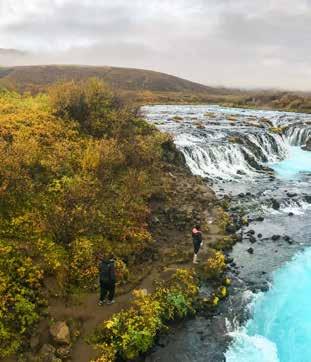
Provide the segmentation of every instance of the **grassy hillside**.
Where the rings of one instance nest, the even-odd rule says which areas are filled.
[[[271,90],[267,91],[251,91],[210,87],[173,76],[158,72],[148,70],[112,67],[105,66],[101,67],[49,65],[45,66],[32,66],[4,67],[0,68],[0,87],[23,92],[28,90],[33,94],[44,91],[50,86],[60,81],[73,81],[85,80],[91,77],[95,77],[102,80],[125,97],[138,104],[166,103],[185,104],[213,103],[236,107],[262,108],[306,112],[311,112],[311,94],[300,92],[276,91]]]
[[[50,85],[58,81],[71,80],[81,80],[93,77],[103,80],[113,88],[130,91],[141,91],[146,90],[156,92],[160,91],[167,92],[204,92],[211,91],[212,88],[173,76],[153,71],[136,69],[111,67],[70,66],[58,66],[23,66],[0,69],[0,84],[7,87],[22,90],[38,91],[44,89],[45,85]]]

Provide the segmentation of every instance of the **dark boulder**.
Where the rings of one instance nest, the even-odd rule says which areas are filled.
[[[279,235],[273,235],[271,239],[274,241],[276,241],[280,239],[282,237]]]
[[[226,229],[227,233],[232,234],[233,234],[237,231],[236,227],[232,224],[231,224],[227,226]]]
[[[249,236],[249,241],[253,244],[254,242],[255,244],[257,240],[256,239],[256,238],[252,235]]]
[[[289,198],[292,198],[297,196],[297,193],[294,193],[288,192],[287,195]]]
[[[256,218],[255,221],[259,222],[263,222],[264,221],[264,217],[260,216]]]
[[[275,210],[279,210],[280,208],[280,202],[274,199],[272,199],[272,208]]]
[[[311,203],[311,195],[306,195],[304,198],[306,202]]]
[[[247,251],[249,254],[253,254],[254,253],[254,249],[251,247],[247,249]]]

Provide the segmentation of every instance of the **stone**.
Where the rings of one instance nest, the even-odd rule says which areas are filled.
[[[56,358],[55,354],[56,350],[55,347],[49,344],[44,344],[40,350],[39,355],[40,361],[45,362],[53,362]]]
[[[58,322],[57,322],[50,327],[50,333],[54,341],[55,342],[59,344],[70,344],[70,333],[68,325],[64,321],[60,321]]]
[[[255,221],[259,222],[263,222],[264,221],[264,217],[260,216],[256,218]]]
[[[311,203],[311,195],[306,195],[304,198],[306,202]]]
[[[230,224],[231,225],[227,225],[226,229],[227,233],[234,234],[236,231],[236,227],[234,225]]]
[[[247,252],[251,254],[255,253],[254,252],[254,249],[251,247],[247,249]]]
[[[260,237],[261,239],[263,235],[260,233],[256,236],[260,239]]]
[[[249,238],[249,239],[252,244],[255,243],[256,243],[257,240],[256,239],[254,236],[250,235]]]
[[[71,355],[71,347],[69,346],[62,346],[58,348],[57,347],[56,353],[57,357],[61,358],[62,359],[68,359]]]
[[[291,217],[295,215],[294,214],[293,212],[289,212],[288,215],[289,216]]]
[[[288,192],[287,195],[289,198],[292,198],[297,196],[297,193],[292,193]]]
[[[275,241],[279,240],[281,236],[279,235],[273,235],[271,239],[274,241]]]
[[[279,210],[280,208],[280,204],[277,200],[273,199],[272,200],[272,208],[275,210]]]

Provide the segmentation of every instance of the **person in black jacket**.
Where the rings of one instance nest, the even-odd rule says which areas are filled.
[[[98,304],[102,306],[105,302],[108,304],[112,304],[115,302],[114,299],[116,279],[115,272],[115,262],[112,255],[111,257],[106,258],[105,257],[101,258],[100,265],[100,299]],[[107,302],[106,300],[106,296],[108,296]]]
[[[197,256],[201,246],[203,245],[201,228],[200,225],[196,225],[192,230],[192,235],[194,251],[193,263],[196,264],[198,263]]]

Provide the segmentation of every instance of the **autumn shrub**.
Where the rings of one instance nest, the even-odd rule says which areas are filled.
[[[122,107],[122,100],[112,92],[110,88],[101,81],[95,78],[82,82],[72,82],[61,83],[51,87],[49,92],[53,113],[59,118],[77,121],[82,131],[96,137],[111,136],[113,129],[118,121],[118,112]]]
[[[210,255],[204,265],[203,268],[205,276],[208,279],[220,279],[223,275],[224,272],[226,268],[225,258],[224,254],[220,251],[218,251],[211,249],[210,251]]]
[[[117,259],[117,269],[119,284],[126,283],[133,263],[139,263],[152,250],[153,242],[148,226],[150,211],[149,202],[153,194],[162,191],[163,144],[168,139],[145,122],[131,105],[127,105],[100,81],[94,79],[83,82],[72,82],[54,85],[48,94],[34,96],[4,91],[0,92],[0,238],[15,246],[6,255],[8,267],[1,266],[1,276],[4,282],[3,296],[8,292],[5,286],[9,282],[14,292],[15,284],[10,275],[18,277],[13,267],[15,261],[29,263],[28,270],[41,270],[40,277],[55,278],[64,293],[79,289],[92,289],[97,283],[98,253],[113,252]],[[28,285],[21,276],[22,293],[16,292],[16,304],[5,304],[6,312],[0,316],[2,349],[7,354],[18,349],[34,323],[39,318],[40,304],[35,290],[31,291]],[[180,306],[180,315],[185,310],[187,302],[175,291],[168,299]],[[19,326],[11,324],[16,313],[21,316]],[[4,296],[2,303],[9,303]]]
[[[34,265],[31,258],[24,255],[7,242],[0,241],[0,342],[0,357],[2,358],[10,355],[18,351],[28,339],[31,328],[38,322],[40,316],[40,310],[44,304],[41,293],[43,272]]]
[[[118,357],[128,360],[136,358],[141,354],[149,350],[154,343],[156,337],[163,328],[167,328],[167,322],[174,319],[184,317],[191,313],[194,313],[194,302],[198,292],[198,288],[196,278],[192,271],[180,269],[176,273],[167,283],[160,283],[152,294],[148,294],[141,290],[134,291],[134,299],[130,308],[113,315],[111,319],[105,322],[100,326],[91,340],[101,352],[101,356],[97,361],[113,361]]]

